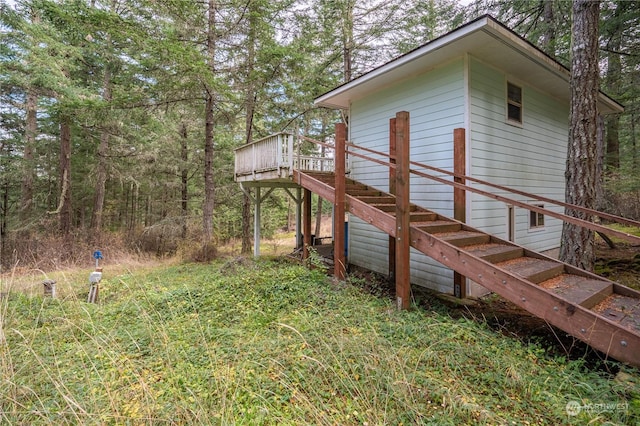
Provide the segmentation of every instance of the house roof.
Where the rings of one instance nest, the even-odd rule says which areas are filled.
[[[315,104],[323,107],[346,109],[353,102],[400,81],[425,72],[445,62],[468,53],[522,81],[568,103],[570,99],[570,70],[524,39],[489,15],[485,15],[446,34],[316,98]],[[600,91],[598,106],[601,113],[605,114],[624,111],[624,106]]]

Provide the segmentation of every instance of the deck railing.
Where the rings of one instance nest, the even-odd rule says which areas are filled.
[[[256,179],[260,179],[260,174],[273,178],[286,178],[292,175],[294,169],[309,171],[334,171],[334,162],[332,157],[317,155],[300,155],[296,150],[295,136],[288,133],[277,133],[243,146],[235,150],[235,172],[236,178],[251,175]]]
[[[284,167],[288,167],[293,161],[293,135],[284,133],[274,134],[239,148],[235,150],[235,171],[236,175],[246,175],[253,174],[268,170],[277,170]]]
[[[334,171],[334,159],[329,157],[313,156],[305,156],[299,155],[294,157],[294,168],[298,170],[307,171],[325,171],[330,172]]]

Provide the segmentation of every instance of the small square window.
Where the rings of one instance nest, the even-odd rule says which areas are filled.
[[[530,228],[540,228],[544,227],[544,215],[541,213],[533,211],[530,211]],[[537,205],[534,207],[544,208],[544,205]]]
[[[522,124],[522,91],[521,87],[515,85],[507,81],[507,117],[509,121],[518,123]]]

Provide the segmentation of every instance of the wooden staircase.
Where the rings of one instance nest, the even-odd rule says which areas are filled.
[[[640,366],[640,292],[629,288],[488,234],[459,222],[412,204],[410,208],[411,233],[411,246],[451,269],[463,275],[611,357],[635,366]],[[396,205],[394,196],[347,178],[346,183],[346,210],[391,236],[395,236],[395,219]],[[297,183],[334,203],[334,173],[305,172],[295,171],[293,178]]]

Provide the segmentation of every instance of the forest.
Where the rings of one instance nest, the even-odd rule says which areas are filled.
[[[251,203],[233,180],[234,149],[272,133],[286,131],[324,140],[330,138],[334,123],[345,117],[313,106],[313,98],[488,12],[561,63],[570,66],[571,2],[556,0],[478,0],[464,5],[454,0],[405,1],[395,0],[163,0],[4,0],[0,6],[0,271],[20,264],[41,267],[46,259],[50,266],[84,261],[93,248],[107,246],[164,256],[183,250],[194,259],[211,256],[217,246],[233,240],[242,241],[242,252],[250,251]],[[608,117],[603,125],[602,190],[597,200],[600,210],[640,220],[640,174],[637,141],[640,99],[640,8],[636,1],[604,1],[600,2],[599,55],[601,90],[625,106],[625,113]],[[291,209],[286,195],[274,192],[265,203],[264,236],[288,225]]]

